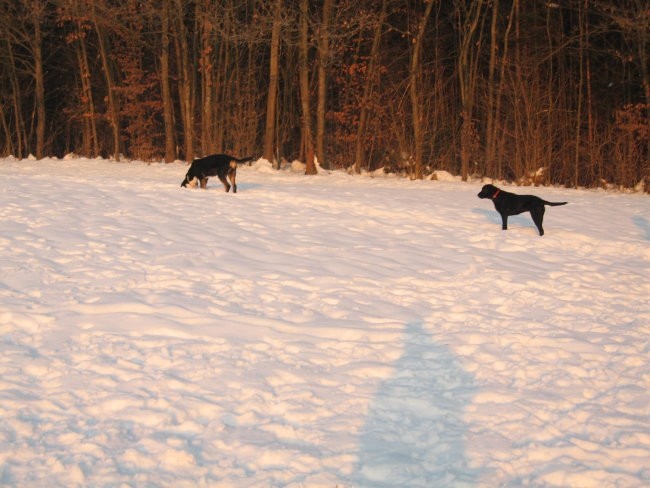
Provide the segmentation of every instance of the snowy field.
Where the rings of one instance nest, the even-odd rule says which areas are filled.
[[[310,177],[289,170],[276,172],[263,162],[240,168],[238,194],[226,194],[217,179],[211,179],[206,191],[179,188],[187,166],[82,159],[0,160],[0,485],[20,487],[128,486],[137,487],[650,487],[650,199],[647,195],[553,188],[509,188],[570,204],[546,209],[544,237],[539,237],[528,214],[510,218],[510,230],[503,232],[491,201],[476,198],[482,184],[324,173]]]

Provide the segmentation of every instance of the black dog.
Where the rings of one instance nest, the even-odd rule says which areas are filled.
[[[191,187],[196,187],[196,183],[195,179],[199,181],[201,188],[205,189],[209,177],[217,176],[223,184],[227,193],[230,189],[231,185],[228,180],[232,183],[233,193],[237,192],[236,177],[237,164],[252,161],[255,157],[247,157],[239,159],[226,154],[214,154],[202,158],[196,159],[192,162],[184,180],[182,181],[181,186],[186,187],[189,183]]]
[[[533,195],[519,195],[501,190],[495,186],[487,183],[478,194],[479,198],[484,199],[488,198],[492,200],[496,209],[502,217],[502,229],[506,231],[508,215],[516,215],[525,212],[530,212],[532,218],[539,231],[540,236],[544,235],[542,224],[545,209],[545,205],[556,206],[567,204],[569,202],[549,202]]]

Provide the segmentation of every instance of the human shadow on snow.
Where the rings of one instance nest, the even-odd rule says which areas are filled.
[[[414,487],[473,486],[477,477],[468,466],[465,449],[466,426],[463,419],[465,410],[473,394],[473,377],[465,371],[455,356],[446,346],[434,342],[422,325],[414,323],[407,325],[404,336],[404,352],[395,364],[393,376],[381,384],[369,409],[368,418],[360,433],[358,459],[352,479],[355,487],[386,487],[405,486]]]
[[[645,240],[650,241],[650,224],[647,219],[641,216],[634,216],[632,219],[634,224],[643,232]]]

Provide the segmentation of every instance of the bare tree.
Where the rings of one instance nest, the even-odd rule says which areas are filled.
[[[22,158],[28,150],[27,135],[23,115],[23,107],[22,105],[23,95],[19,80],[17,62],[14,53],[13,43],[9,36],[5,40],[5,50],[7,57],[6,69],[8,73],[9,83],[11,91],[11,105],[13,116],[13,131],[15,139],[15,144],[11,144],[11,155],[15,150],[15,155]],[[9,35],[9,28],[4,30],[5,34]],[[10,17],[4,17],[4,21],[10,21]]]
[[[17,132],[19,136],[18,149],[21,154],[29,139],[36,141],[33,149],[37,158],[41,159],[45,153],[45,132],[46,126],[45,87],[42,46],[43,40],[43,25],[48,14],[47,3],[43,0],[29,0],[20,4],[11,4],[3,21],[10,62],[9,70],[14,94],[14,111],[17,118]],[[32,79],[34,88],[33,101],[32,122],[35,118],[35,137],[31,138],[26,134],[20,134],[25,129],[20,127],[22,123],[22,106],[21,99],[24,95],[19,84],[17,60],[11,43],[29,52],[29,57],[24,58],[22,64]]]
[[[487,107],[485,166],[488,173],[494,175],[496,163],[495,160],[496,135],[495,125],[498,114],[495,110],[496,102],[496,76],[498,37],[499,0],[493,0],[492,5],[492,13],[490,31],[490,42],[489,57],[488,78],[487,82],[488,90],[486,103]]]
[[[283,0],[276,0],[273,16],[272,33],[270,51],[269,80],[267,98],[266,118],[263,157],[272,163],[275,161],[274,152],[274,145],[276,130],[275,126],[277,105],[279,68],[279,57],[280,35],[282,23],[282,12]],[[279,165],[279,160],[274,164]]]
[[[97,36],[104,77],[106,85],[106,97],[108,104],[108,117],[112,132],[113,140],[113,156],[116,161],[120,161],[120,154],[122,148],[120,134],[120,122],[118,100],[115,91],[115,78],[114,69],[110,59],[108,38],[98,15],[96,6],[94,1],[90,3],[90,12],[91,20],[95,28]]]
[[[370,98],[378,81],[378,73],[380,62],[379,55],[379,51],[385,20],[386,22],[388,0],[382,0],[380,10],[374,25],[374,31],[372,45],[369,57],[369,64],[366,77],[361,96],[361,102],[359,110],[359,121],[356,134],[354,162],[354,171],[360,174],[362,163],[365,157],[365,151],[364,144],[368,123]]]
[[[330,21],[334,4],[334,0],[324,0],[323,4],[321,24],[319,28],[318,45],[318,95],[317,108],[316,149],[316,155],[320,165],[327,168],[329,166],[326,159],[325,148],[325,120],[327,87],[328,67],[330,63]]]
[[[45,119],[46,115],[45,106],[45,86],[43,68],[43,62],[42,45],[43,39],[42,26],[46,13],[46,3],[42,0],[30,0],[27,4],[29,14],[33,22],[33,37],[31,37],[31,44],[34,61],[35,103],[37,116],[36,133],[36,156],[39,160],[44,157],[45,125]]]
[[[184,154],[186,162],[191,162],[194,158],[194,127],[193,98],[194,94],[193,89],[193,73],[190,64],[190,54],[187,36],[187,30],[185,26],[185,20],[183,0],[174,0],[175,11],[173,13],[174,15],[176,36],[174,37],[175,43],[177,63],[179,67],[179,95],[181,115],[181,119],[183,123],[184,145]]]
[[[434,4],[434,0],[428,0],[426,6],[425,10],[419,22],[416,35],[413,40],[409,73],[409,90],[411,105],[412,122],[414,138],[414,177],[420,180],[423,176],[422,171],[423,149],[423,135],[421,107],[421,98],[419,86],[421,55],[422,45],[427,24]]]
[[[483,21],[483,0],[477,0],[470,2],[457,2],[457,18],[459,34],[458,77],[461,101],[461,131],[460,144],[461,166],[461,176],[464,181],[468,180],[470,160],[476,151],[476,141],[477,135],[473,120],[478,77],[479,58]]]
[[[83,120],[84,134],[83,154],[89,154],[96,157],[100,152],[96,119],[96,114],[94,98],[91,81],[91,73],[86,40],[86,28],[83,24],[82,18],[78,17],[74,20],[75,24],[77,50],[76,48],[81,84],[81,95],[82,103],[86,106],[82,115]]]
[[[300,93],[302,113],[302,127],[304,143],[304,149],[306,164],[305,174],[316,174],[317,170],[314,161],[314,153],[309,86],[308,31],[309,21],[308,0],[301,0],[300,5],[300,33],[299,46],[300,58],[299,67]]]
[[[7,121],[7,114],[5,110],[4,106],[0,101],[0,122],[2,127],[2,131],[4,144],[3,147],[0,147],[0,154],[13,154],[13,144],[11,135],[11,131],[9,125]]]
[[[164,158],[165,162],[172,162],[177,158],[174,131],[173,102],[171,89],[169,60],[169,32],[170,0],[163,0],[161,12],[161,73],[160,73],[163,108],[163,112],[165,149]]]

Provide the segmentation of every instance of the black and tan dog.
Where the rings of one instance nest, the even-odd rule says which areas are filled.
[[[564,205],[569,202],[549,202],[533,195],[520,195],[504,191],[491,184],[486,184],[478,194],[479,198],[492,200],[496,209],[502,217],[502,229],[506,231],[508,215],[516,215],[525,212],[530,212],[532,218],[539,231],[540,236],[544,236],[544,231],[542,225],[543,218],[545,211],[545,205],[554,206]]]
[[[226,193],[230,190],[232,183],[233,193],[237,192],[236,177],[237,165],[246,162],[252,161],[255,157],[236,158],[226,154],[214,154],[202,158],[196,159],[192,162],[188,171],[180,186],[185,187],[189,184],[192,187],[196,187],[198,180],[201,188],[205,189],[209,177],[217,176],[224,186]]]

